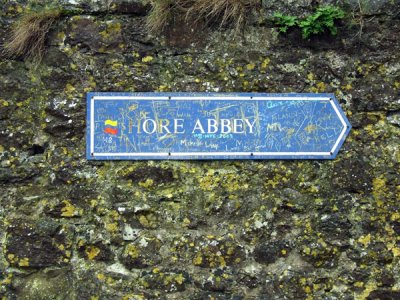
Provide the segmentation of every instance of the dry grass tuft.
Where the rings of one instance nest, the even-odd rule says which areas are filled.
[[[48,32],[53,24],[60,16],[60,11],[56,10],[48,10],[50,11],[32,12],[24,15],[17,21],[12,29],[9,39],[5,42],[3,53],[6,56],[12,58],[19,57],[23,57],[36,63],[40,63],[41,60],[45,51],[45,43]]]
[[[242,27],[246,20],[247,13],[248,13],[250,8],[254,7],[259,1],[249,0],[196,0],[198,1],[193,1],[193,3],[187,11],[186,15],[187,19],[193,19],[197,20],[204,19],[207,21],[217,21],[220,27],[228,25],[233,25],[237,32]]]
[[[255,0],[174,0],[153,0],[152,3],[153,6],[147,20],[147,27],[152,33],[162,31],[174,15],[183,15],[188,22],[195,22],[204,21],[207,23],[218,23],[220,27],[231,25],[238,31],[241,29],[251,8],[255,7],[261,1]]]
[[[150,32],[154,33],[161,32],[166,26],[169,22],[172,16],[173,9],[175,1],[169,0],[153,0],[152,3],[152,8],[147,18],[146,22],[147,28]],[[182,0],[177,0],[180,1]]]

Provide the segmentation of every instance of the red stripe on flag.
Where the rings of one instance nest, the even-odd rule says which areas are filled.
[[[108,134],[116,135],[118,133],[118,129],[106,128],[105,128],[104,132]]]

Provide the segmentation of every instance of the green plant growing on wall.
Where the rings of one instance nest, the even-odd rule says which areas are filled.
[[[220,27],[228,25],[231,25],[238,31],[246,21],[247,15],[251,8],[259,4],[259,1],[255,0],[180,0],[152,0],[152,8],[147,19],[147,26],[150,32],[158,32],[165,28],[172,18],[178,16],[184,17],[187,21],[196,22],[203,20],[206,22],[216,21]]]
[[[52,26],[61,16],[61,11],[57,9],[47,9],[40,11],[30,11],[21,16],[19,20],[14,25],[12,29],[8,40],[5,42],[3,52],[6,56],[12,58],[19,57],[23,57],[38,64],[42,59],[45,49],[45,43],[47,35]]]
[[[302,30],[302,35],[304,39],[306,39],[313,35],[319,34],[325,32],[325,29],[329,31],[331,35],[337,35],[337,28],[334,21],[344,18],[345,14],[341,8],[334,6],[325,6],[317,9],[315,13],[309,16],[305,19],[299,22],[299,26]]]
[[[298,25],[298,18],[294,16],[284,15],[281,13],[275,13],[273,16],[274,23],[278,25],[279,31],[283,33],[286,33],[288,29],[294,26]]]
[[[345,14],[343,10],[336,6],[324,6],[318,8],[315,13],[303,19],[298,19],[297,17],[288,15],[284,15],[281,13],[275,13],[273,16],[272,21],[277,25],[280,32],[286,33],[288,29],[294,27],[298,27],[301,29],[303,38],[306,39],[310,38],[311,35],[315,35],[323,33],[327,31],[332,35],[336,35],[337,33],[336,21],[340,19],[344,18]]]

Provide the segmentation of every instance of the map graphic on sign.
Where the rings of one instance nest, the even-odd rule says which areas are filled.
[[[331,159],[335,158],[351,128],[350,124],[333,94],[300,94],[208,93],[87,93],[87,159],[107,160],[190,159]]]

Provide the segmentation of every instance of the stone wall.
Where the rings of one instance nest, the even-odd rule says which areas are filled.
[[[49,33],[46,53],[41,63],[36,65],[22,58],[0,59],[0,299],[400,299],[400,42],[400,4],[399,0],[299,1],[262,1],[251,15],[243,33],[211,24],[190,23],[176,17],[162,34],[149,34],[144,22],[151,6],[144,1],[122,0],[78,0],[60,2],[69,13],[63,16]],[[88,162],[85,158],[85,96],[87,91],[333,92],[354,127],[337,158],[331,161],[190,161]],[[277,11],[303,16],[311,13],[317,4],[335,3],[346,9],[347,17],[340,22],[338,36],[321,35],[304,41],[296,30],[281,35],[268,18]],[[4,43],[12,25],[27,8],[26,0],[0,0],[0,44]]]

